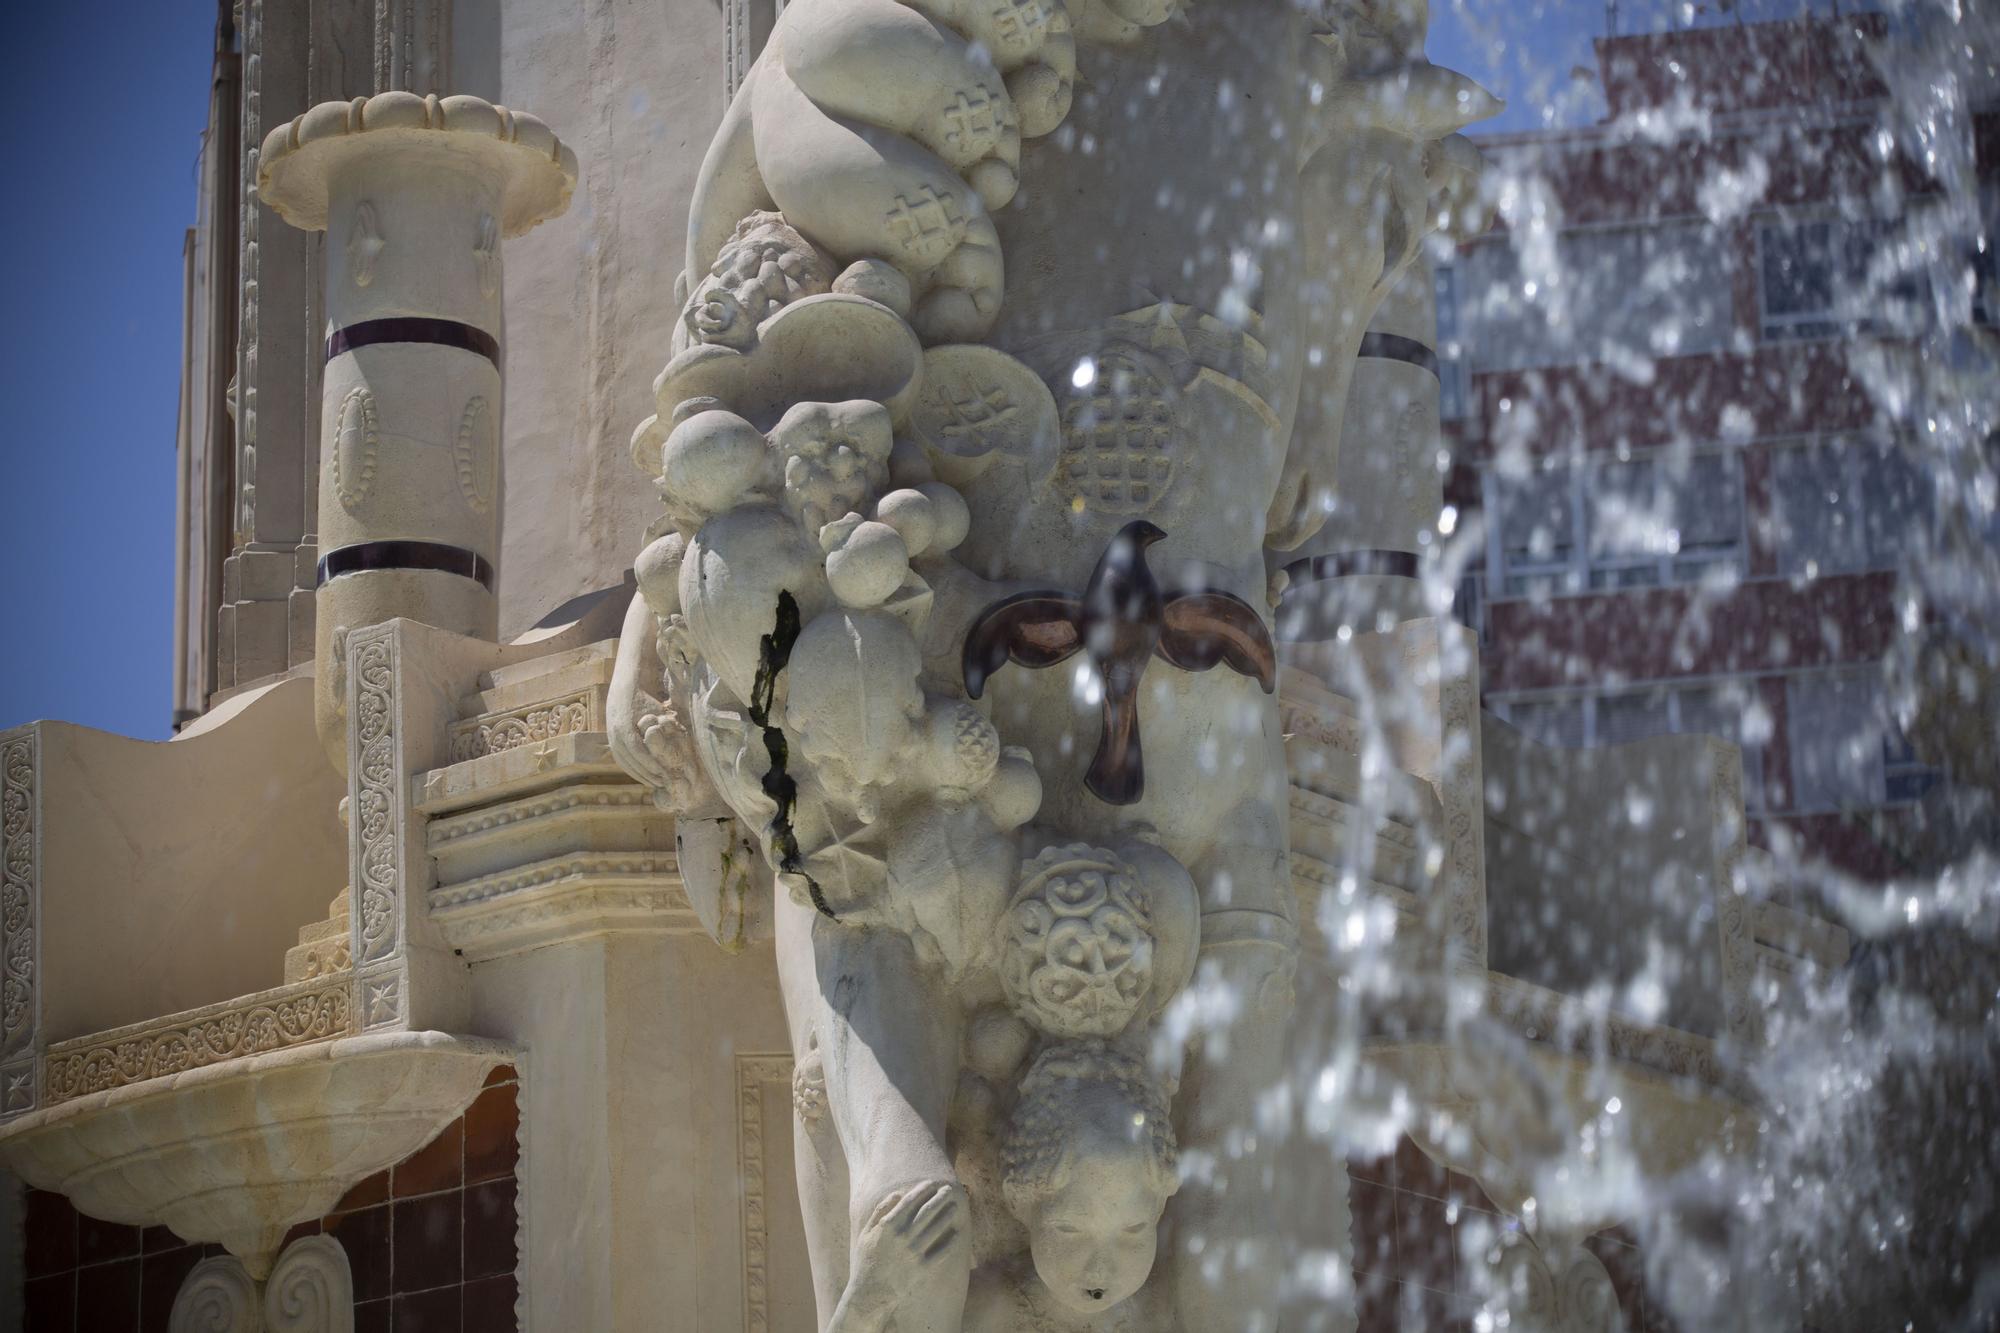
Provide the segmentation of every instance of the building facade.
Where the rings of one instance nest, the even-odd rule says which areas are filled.
[[[1892,93],[1878,66],[1892,30],[1884,15],[1864,14],[1600,39],[1596,44],[1607,118],[1592,129],[1482,139],[1515,203],[1439,277],[1441,340],[1454,349],[1445,400],[1454,460],[1450,499],[1478,534],[1466,561],[1465,613],[1486,644],[1486,706],[1547,744],[1591,747],[1665,733],[1712,733],[1742,745],[1753,839],[1871,881],[1928,866],[1926,799],[1942,796],[1950,775],[1914,749],[1900,727],[1884,660],[1914,633],[1898,602],[1899,572],[1923,566],[1941,510],[1916,420],[1884,411],[1884,385],[1924,332],[1962,319],[1990,329],[1996,312],[1992,247],[1930,245],[1948,201],[1943,184],[1892,143]],[[2000,223],[2000,108],[1974,94],[1971,134],[1983,226]]]
[[[713,208],[738,94],[781,60],[785,0],[642,6],[593,0],[222,0],[196,225],[188,234],[175,740],[157,746],[48,722],[1,733],[0,1160],[26,1182],[24,1268],[7,1287],[31,1330],[670,1330],[806,1333],[832,1314],[826,1218],[844,1238],[847,1170],[818,1032],[798,1017],[770,917],[789,887],[823,885],[734,835],[726,817],[685,809],[630,751],[634,652],[672,685],[677,627],[658,608],[662,536],[706,490],[669,484],[672,428],[769,389],[685,370],[735,331],[684,240]],[[1285,1219],[1255,1298],[1295,1330],[1671,1328],[1691,1310],[1732,1310],[1743,1328],[1842,1327],[1712,1194],[1687,1205],[1688,1227],[1658,1202],[1704,1175],[1767,1181],[1790,1114],[1769,1089],[1822,988],[1849,972],[1848,931],[1769,866],[1804,855],[1879,874],[1944,777],[1883,724],[1877,666],[1902,631],[1895,572],[1922,488],[1865,378],[1922,298],[1877,271],[1890,233],[1837,207],[1895,179],[1916,216],[1927,181],[1876,150],[1875,19],[1614,39],[1599,45],[1611,120],[1590,132],[1483,139],[1500,220],[1432,281],[1420,258],[1350,347],[1355,401],[1331,527],[1269,560],[1270,668],[1283,910],[1227,945],[1291,950],[1254,999],[1297,994],[1296,1057],[1258,1104],[1255,1212]],[[908,276],[872,254],[837,268],[764,199],[719,232],[792,251],[753,276],[794,282],[755,338],[804,309],[861,311],[879,339],[810,341],[783,356],[755,450],[819,396],[897,401],[896,469],[920,436],[933,466],[897,574],[936,539],[1024,392],[1097,502],[1138,514],[1198,393],[1218,421],[1256,414],[1273,363],[1244,310],[1156,304],[1115,318],[1118,351],[1035,372],[972,336],[916,340]],[[981,1246],[1008,1254],[991,1124],[1036,1033],[1003,985],[968,1028],[944,1146],[972,1188]],[[1424,5],[1385,3],[1301,41],[1423,81]],[[1416,173],[1479,175],[1449,110],[1384,98],[1401,127],[1379,151]],[[1100,41],[1185,16],[1141,0],[1076,0]],[[421,532],[327,533],[422,481]],[[924,368],[865,396],[822,385],[884,347]],[[1019,0],[954,20],[1043,41],[1057,5]],[[1441,551],[1466,574],[1461,624],[1427,607],[1421,565]],[[746,711],[769,747],[778,620],[755,651]],[[939,345],[1021,373],[998,388],[953,379]],[[899,196],[889,229],[916,243],[949,208]],[[1356,516],[1377,483],[1353,458],[1387,458],[1404,505]],[[1692,1297],[1676,1274],[1722,1254],[1759,1256]],[[1116,881],[1117,856],[1070,844],[1038,853]],[[934,593],[919,580],[873,598],[916,622]],[[835,856],[884,862],[860,826],[834,830]],[[959,135],[1003,125],[969,102],[951,107]],[[1127,418],[1132,379],[1179,377]],[[1196,1272],[1200,1250],[1170,1230],[1160,1253]],[[476,222],[451,182],[491,186]],[[962,698],[948,737],[987,734]],[[907,1005],[893,1042],[941,1016]],[[1338,611],[1349,592],[1379,613],[1364,625]]]

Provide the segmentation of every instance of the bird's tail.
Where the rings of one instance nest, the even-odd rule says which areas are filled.
[[[1110,805],[1130,805],[1141,799],[1144,789],[1143,761],[1136,698],[1129,695],[1122,699],[1107,696],[1103,712],[1103,724],[1100,743],[1086,776],[1086,787],[1099,799]]]

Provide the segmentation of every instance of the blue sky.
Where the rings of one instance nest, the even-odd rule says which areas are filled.
[[[194,217],[196,163],[206,119],[215,0],[147,0],[79,8],[10,5],[0,84],[0,120],[9,137],[9,201],[0,211],[0,254],[6,255],[6,318],[0,321],[0,624],[0,728],[39,717],[61,717],[132,735],[164,739],[170,722],[173,556],[183,233]]]
[[[0,573],[0,727],[49,716],[155,740],[169,734],[182,238],[195,213],[197,155],[206,118],[214,0],[124,0],[91,8],[88,61],[57,58],[78,49],[78,11],[39,5],[14,6],[0,83],[0,120],[11,134],[12,204],[0,212],[0,251],[8,257],[7,316],[0,328]],[[1602,0],[1435,0],[1430,55],[1481,80],[1511,104],[1490,130],[1585,122],[1596,112],[1589,84],[1571,75],[1594,64],[1590,40],[1605,30]],[[1674,24],[1735,21],[1711,8],[1653,0],[1621,0],[1622,31],[1656,30]],[[1801,0],[1742,0],[1741,13],[1752,20],[1798,15]]]

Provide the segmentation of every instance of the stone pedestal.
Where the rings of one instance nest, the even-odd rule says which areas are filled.
[[[461,701],[450,765],[424,775],[417,803],[438,875],[428,895],[430,918],[471,969],[470,1028],[507,1037],[523,1051],[521,1240],[524,1328],[811,1328],[811,1287],[792,1169],[792,1060],[769,942],[728,955],[706,935],[688,902],[676,855],[675,822],[615,765],[602,729],[601,694],[612,662],[605,644],[487,673]]]
[[[399,616],[481,639],[497,634],[497,567],[501,522],[501,242],[564,210],[576,179],[575,158],[541,122],[475,98],[392,92],[349,103],[323,103],[266,137],[260,160],[260,192],[293,226],[325,231],[327,336],[322,395],[315,658],[320,736],[338,765],[346,761],[337,666],[346,632]]]

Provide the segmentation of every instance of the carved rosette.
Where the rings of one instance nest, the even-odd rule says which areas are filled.
[[[1107,1037],[1121,1033],[1136,1016],[1152,985],[1154,944],[1150,895],[1133,870],[1114,854],[1082,843],[1049,849],[1023,866],[1020,881],[1003,921],[1000,972],[1009,1003],[1019,1017],[1047,1035],[1066,1038]]]

